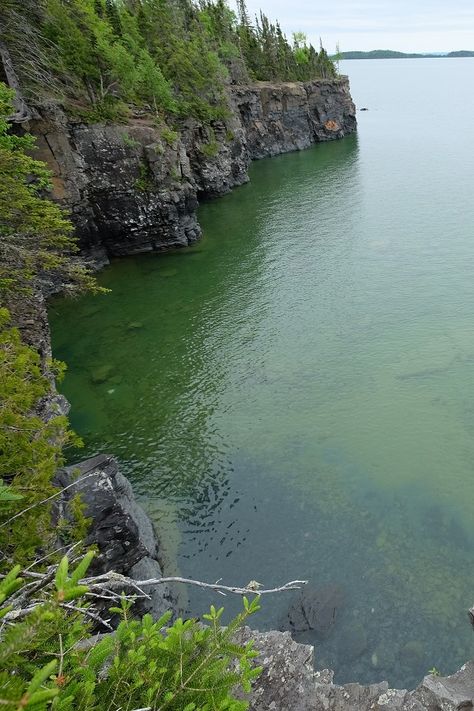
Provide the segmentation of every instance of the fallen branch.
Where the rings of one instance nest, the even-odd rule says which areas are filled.
[[[124,586],[136,589],[142,594],[148,597],[141,588],[171,583],[182,583],[216,591],[224,595],[228,593],[240,595],[245,595],[256,594],[261,595],[277,593],[300,589],[300,588],[308,583],[304,580],[294,580],[277,587],[265,589],[262,584],[255,581],[251,581],[244,587],[223,585],[219,580],[215,583],[209,583],[179,576],[164,577],[141,580],[134,580],[130,578],[112,571],[98,576],[86,578],[80,581],[80,585],[88,585],[90,593],[97,593],[102,590],[110,592],[112,588]]]
[[[174,576],[136,580],[113,571],[102,574],[73,580],[73,588],[83,587],[82,595],[89,599],[90,604],[83,606],[77,606],[65,601],[58,603],[64,608],[78,612],[111,630],[110,620],[104,620],[93,606],[93,600],[114,601],[118,602],[124,598],[124,593],[128,590],[128,594],[125,599],[132,601],[138,598],[150,598],[145,589],[169,583],[191,585],[214,591],[222,595],[232,594],[244,596],[257,595],[259,596],[296,590],[307,584],[305,580],[294,580],[273,588],[264,588],[262,584],[252,580],[244,586],[231,586],[222,584],[219,580],[214,583],[209,583],[179,576]],[[9,596],[7,603],[9,609],[3,613],[2,627],[26,616],[49,599],[57,586],[54,581],[58,570],[58,565],[52,565],[43,573],[32,572],[28,567],[24,572],[25,577],[31,580]],[[71,555],[74,546],[68,551]],[[37,597],[41,591],[41,598]]]
[[[186,578],[177,576],[154,579],[133,581],[136,586],[141,587],[146,587],[151,585],[171,583],[183,583],[217,591],[223,594],[229,593],[241,595],[256,594],[260,595],[284,592],[299,589],[308,581],[298,580],[291,581],[281,586],[267,589],[262,589],[262,584],[252,581],[244,587],[228,586],[218,583],[213,584]]]

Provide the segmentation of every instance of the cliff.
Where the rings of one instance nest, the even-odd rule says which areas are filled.
[[[137,111],[126,124],[85,124],[67,117],[58,109],[44,110],[30,125],[38,140],[38,157],[46,162],[53,172],[54,197],[70,210],[78,235],[83,255],[91,257],[97,266],[106,263],[109,257],[186,246],[197,240],[201,233],[196,214],[199,199],[218,196],[249,180],[247,171],[251,160],[308,147],[316,142],[340,138],[354,131],[356,126],[355,111],[346,76],[337,79],[285,84],[260,83],[230,88],[231,113],[225,121],[215,121],[210,128],[192,120],[185,122],[177,134]]]

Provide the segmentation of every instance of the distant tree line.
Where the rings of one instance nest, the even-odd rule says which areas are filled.
[[[353,51],[339,52],[337,56],[331,58],[338,60],[345,59],[349,60],[360,59],[395,59],[418,58],[441,58],[474,57],[474,51],[463,50],[446,53],[407,53],[390,50],[374,50],[370,51]]]
[[[194,116],[205,121],[222,117],[227,111],[225,88],[228,83],[244,83],[257,80],[288,81],[330,78],[336,75],[335,65],[322,46],[317,50],[308,43],[304,34],[296,33],[290,43],[277,23],[272,23],[262,12],[252,20],[243,0],[238,0],[238,13],[233,12],[223,0],[3,0],[0,15],[1,30],[23,84],[31,96],[44,100],[46,94],[61,95],[70,106],[80,111],[83,101],[93,108],[91,117],[116,118],[127,104],[145,105],[158,114],[180,117]]]

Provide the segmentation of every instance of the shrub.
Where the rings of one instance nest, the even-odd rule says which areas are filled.
[[[7,711],[29,709],[36,711],[118,711],[125,709],[142,709],[176,711],[243,711],[249,704],[235,697],[236,690],[247,692],[262,669],[251,665],[255,655],[251,642],[240,646],[233,642],[234,634],[259,607],[259,597],[250,602],[244,597],[244,610],[226,627],[221,627],[220,620],[223,610],[211,606],[210,613],[204,616],[209,624],[205,626],[194,620],[176,620],[169,628],[171,613],[167,613],[156,622],[147,614],[140,621],[130,616],[131,601],[123,598],[119,607],[112,607],[111,612],[119,614],[121,619],[115,633],[91,637],[90,617],[94,615],[88,592],[94,589],[84,578],[93,554],[89,552],[70,574],[67,557],[45,575],[40,601],[33,604],[28,599],[28,587],[19,575],[20,567],[14,568],[0,583],[0,617],[4,620],[0,636],[0,656],[2,663],[0,674],[0,706]]]

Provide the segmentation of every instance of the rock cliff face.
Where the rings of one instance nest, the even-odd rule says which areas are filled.
[[[346,77],[333,80],[321,80],[304,83],[270,84],[265,83],[232,87],[230,95],[231,115],[224,121],[216,121],[210,128],[191,120],[185,123],[178,135],[144,117],[135,114],[127,125],[85,124],[68,119],[59,111],[45,112],[31,124],[31,130],[38,136],[38,157],[47,162],[53,171],[54,197],[69,209],[77,230],[83,255],[91,257],[98,267],[112,256],[187,246],[197,240],[201,233],[196,214],[198,199],[219,196],[248,180],[247,170],[251,160],[305,148],[316,142],[341,138],[356,128],[355,110]]]
[[[162,577],[162,562],[160,558],[160,546],[150,519],[136,501],[129,481],[120,473],[116,461],[108,455],[99,455],[62,470],[57,473],[55,484],[64,490],[55,510],[55,518],[68,518],[68,502],[75,494],[80,493],[86,517],[92,520],[85,545],[97,547],[97,555],[91,566],[91,572],[101,574],[112,570],[135,580],[142,580]],[[136,600],[135,611],[140,614],[150,613],[156,619],[168,610],[177,610],[177,601],[167,585],[162,584],[148,591],[149,597]]]
[[[349,90],[349,85],[346,77],[338,80],[321,80],[303,83],[270,84],[262,83],[255,85],[234,88],[232,95],[233,104],[245,130],[247,147],[250,157],[256,159],[292,151],[305,149],[314,143],[342,137],[356,129],[355,109]]]

